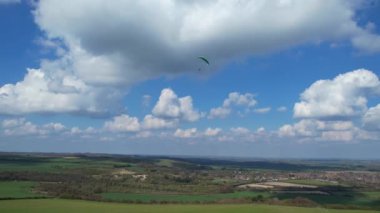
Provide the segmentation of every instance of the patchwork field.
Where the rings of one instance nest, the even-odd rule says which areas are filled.
[[[148,205],[126,204],[109,203],[86,201],[67,200],[57,199],[45,199],[41,200],[16,200],[0,201],[0,212],[5,213],[22,213],[26,212],[31,213],[48,213],[52,212],[57,213],[64,213],[87,212],[96,213],[100,212],[115,213],[123,212],[144,213],[149,213],[153,212],[158,213],[197,213],[201,212],[214,213],[237,213],[235,212],[244,213],[319,213],[323,212],[332,213],[379,213],[375,211],[357,210],[337,210],[317,208],[309,208],[262,205],[249,204],[239,205],[176,205]]]
[[[126,210],[132,212],[293,212],[350,212],[330,209],[351,209],[355,212],[365,212],[364,210],[380,211],[380,162],[323,161],[279,160],[231,160],[143,156],[64,154],[5,154],[0,155],[0,212],[52,212],[56,208],[63,212],[76,210],[80,212],[118,212]],[[350,164],[360,164],[360,167],[349,167]],[[66,209],[60,206],[69,205]]]
[[[0,181],[0,199],[15,198],[15,199],[20,198],[32,198],[43,197],[37,193],[33,192],[33,188],[35,187],[35,183],[28,181]]]

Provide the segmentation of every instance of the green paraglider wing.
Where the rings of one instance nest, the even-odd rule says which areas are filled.
[[[197,57],[202,60],[209,65],[210,64],[208,60],[204,57]]]

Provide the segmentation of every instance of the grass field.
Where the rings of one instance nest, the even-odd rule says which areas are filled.
[[[380,200],[380,192],[376,191],[374,192],[363,192],[364,195],[372,199],[375,199]]]
[[[42,196],[37,194],[32,191],[35,184],[33,182],[23,181],[1,181],[0,184],[0,199],[13,198],[29,198],[40,197]]]
[[[215,213],[233,213],[237,212],[242,213],[380,213],[375,211],[357,210],[337,210],[317,208],[310,208],[290,207],[280,206],[258,205],[251,205],[247,204],[241,205],[149,205],[127,204],[107,203],[87,201],[53,199],[40,199],[38,200],[16,200],[0,201],[0,212],[5,213],[11,212],[14,213],[24,212],[33,213],[43,213],[52,212],[56,213],[77,212],[85,212],[98,213],[102,212],[117,213],[122,212],[145,213],[149,213],[153,212],[158,213],[196,213],[200,212]]]
[[[159,166],[171,167],[174,165],[172,164],[176,162],[176,161],[168,159],[161,159],[155,164]]]
[[[184,195],[162,194],[143,194],[121,193],[103,193],[102,195],[105,200],[114,201],[135,201],[148,203],[147,202],[155,201],[160,202],[160,201],[175,202],[209,202],[221,200],[226,199],[249,198],[258,197],[256,196],[261,195],[265,198],[270,196],[270,192],[250,192],[244,191],[246,192],[238,192],[230,193],[216,194],[194,195]]]

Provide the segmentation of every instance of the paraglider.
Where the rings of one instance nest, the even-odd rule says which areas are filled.
[[[204,57],[200,56],[201,57],[197,57],[202,60],[209,65],[210,65],[209,61]]]
[[[197,58],[201,60],[204,62],[208,65],[210,65],[209,61],[207,61],[209,60],[204,57],[200,56]],[[198,71],[201,71],[201,68],[198,68]]]

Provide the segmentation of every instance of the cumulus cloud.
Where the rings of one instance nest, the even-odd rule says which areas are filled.
[[[324,123],[324,122],[316,120],[309,120],[305,119],[298,122],[293,125],[285,125],[280,128],[279,131],[280,136],[303,136],[307,137],[314,136],[316,135],[316,131],[321,130]]]
[[[168,120],[160,118],[154,116],[149,114],[145,116],[143,121],[142,126],[145,129],[157,129],[168,128],[172,128],[178,125],[178,120],[176,119],[173,120],[173,119]]]
[[[242,106],[251,107],[255,106],[257,102],[254,98],[254,95],[250,93],[241,94],[237,92],[233,92],[229,94],[227,99],[225,99],[223,103],[223,107],[228,108],[228,107],[237,106]]]
[[[312,119],[304,119],[292,125],[287,124],[280,127],[278,133],[280,137],[294,137],[300,139],[303,141],[307,140],[314,141],[352,141],[355,137],[359,130],[355,127],[352,121],[323,121]]]
[[[251,132],[250,130],[244,127],[234,127],[230,129],[231,132],[238,135],[245,135]]]
[[[294,105],[294,116],[297,118],[314,118],[337,119],[361,115],[367,110],[367,98],[373,94],[380,95],[380,82],[376,74],[370,71],[363,69],[359,69],[339,75],[331,80],[319,80],[314,83],[301,94],[300,101]]]
[[[358,47],[365,53],[376,53],[380,52],[380,36],[378,35],[372,34],[365,31],[353,37],[352,42],[354,45],[354,46]]]
[[[119,115],[114,117],[113,120],[105,122],[104,127],[107,131],[128,132],[136,132],[141,131],[162,129],[171,128],[178,126],[181,121],[193,122],[198,120],[201,118],[201,114],[197,110],[193,108],[192,98],[189,96],[182,97],[178,97],[172,89],[168,88],[162,90],[157,102],[153,108],[152,114],[148,114],[143,118],[141,123],[137,117],[132,117],[126,114]],[[149,99],[151,98],[149,95]]]
[[[264,108],[259,108],[254,110],[254,112],[261,114],[263,114],[268,113],[271,109],[271,107],[266,107]]]
[[[110,120],[105,122],[103,128],[104,130],[112,132],[137,132],[143,135],[147,134],[142,132],[147,132],[150,130],[154,130],[172,128],[176,127],[179,123],[179,119],[166,119],[160,118],[150,114],[146,115],[142,121],[141,121],[136,117],[131,116],[126,114],[122,114],[114,117]]]
[[[159,99],[154,107],[152,112],[155,116],[168,119],[179,119],[192,122],[200,119],[201,115],[198,111],[193,108],[192,98],[189,96],[182,97],[180,98],[176,95],[172,89],[168,88],[162,90]]]
[[[260,127],[255,131],[258,133],[265,133],[265,131],[266,131],[264,127]]]
[[[235,0],[231,1],[216,0],[206,1],[177,1],[173,0],[163,1],[121,1],[107,2],[107,7],[104,7],[105,0],[91,0],[62,2],[57,0],[39,2],[34,14],[37,23],[46,33],[50,38],[63,40],[68,50],[67,54],[78,75],[87,82],[113,84],[129,84],[163,75],[169,75],[185,72],[192,72],[199,67],[200,61],[195,59],[199,54],[209,56],[215,67],[233,58],[265,53],[303,43],[312,42],[344,40],[351,40],[354,46],[362,51],[375,52],[379,43],[379,36],[373,33],[365,27],[359,27],[355,20],[355,11],[361,5],[339,0],[324,2],[315,0],[309,1],[239,1]]]
[[[323,133],[322,131],[321,139],[327,141],[347,141],[345,142],[351,141],[353,140],[355,136],[353,131],[324,131]]]
[[[217,128],[208,128],[204,131],[204,135],[210,137],[216,136],[220,134],[222,130],[223,129]]]
[[[237,126],[239,127],[233,127],[228,130],[230,131],[224,131],[220,134],[219,134],[217,139],[222,142],[237,142],[235,143],[246,142],[250,143],[257,142],[269,142],[275,140],[279,138],[274,138],[274,135],[270,132],[266,131],[264,127],[260,127],[255,131],[253,131],[245,127]]]
[[[83,137],[88,137],[90,135],[94,135],[101,132],[100,129],[94,129],[96,128],[89,126],[91,127],[89,127],[82,129],[78,127],[73,127],[65,134],[77,136],[80,135],[81,137],[85,136]]]
[[[248,110],[256,105],[257,101],[254,99],[254,95],[250,93],[240,94],[242,93],[234,92],[230,92],[228,96],[223,102],[222,106],[214,108],[211,109],[208,116],[209,119],[218,118],[226,118],[232,112],[232,108],[236,107],[236,106],[240,107],[244,107],[247,111]]]
[[[363,119],[363,123],[365,128],[371,130],[380,130],[380,104],[379,104],[374,107],[369,108],[367,112],[364,114]]]
[[[198,135],[197,128],[190,128],[188,129],[177,129],[174,134],[175,137],[184,138],[193,138],[197,136]]]
[[[1,122],[1,128],[2,130],[4,135],[9,136],[17,136],[34,135],[41,136],[63,132],[66,128],[63,124],[59,123],[50,123],[42,125],[38,125],[31,123],[33,122],[28,121],[24,118],[17,118],[15,119],[6,119]]]
[[[300,101],[294,105],[294,118],[301,118],[297,123],[284,125],[278,129],[277,134],[280,138],[287,137],[291,137],[299,141],[330,141],[357,142],[365,140],[379,140],[380,135],[375,131],[379,129],[380,115],[380,105],[368,108],[367,103],[369,99],[380,95],[380,82],[378,76],[371,71],[363,69],[359,69],[347,73],[341,74],[330,80],[319,80],[314,83],[301,94]]]
[[[222,107],[218,107],[216,108],[212,108],[210,111],[208,118],[212,119],[215,118],[225,118],[231,113],[231,109]]]
[[[48,113],[101,113],[120,110],[119,102],[124,94],[125,88],[145,80],[165,76],[173,76],[183,73],[192,73],[204,64],[196,57],[202,55],[207,56],[212,63],[203,71],[208,72],[214,71],[224,64],[232,60],[270,52],[296,45],[309,43],[349,41],[362,52],[379,52],[379,36],[375,34],[372,27],[359,27],[354,15],[360,4],[339,0],[331,0],[326,3],[317,0],[305,1],[285,1],[281,0],[269,1],[258,0],[254,1],[227,0],[193,1],[118,1],[91,0],[75,1],[43,0],[35,3],[34,17],[37,24],[47,37],[42,43],[56,50],[57,56],[55,60],[44,60],[39,68],[28,72],[23,81],[1,87],[0,104],[0,113],[5,114]],[[215,110],[210,117],[227,116],[228,110]],[[187,114],[187,120],[198,120],[198,114]],[[19,2],[15,0],[2,0],[1,3]],[[34,101],[27,97],[37,94]],[[28,78],[39,83],[28,83]],[[235,100],[238,105],[245,100]],[[188,97],[184,102],[192,102]]]
[[[103,114],[113,110],[121,106],[118,102],[121,96],[119,92],[114,90],[101,87],[94,87],[86,85],[82,80],[70,75],[61,75],[57,69],[53,75],[49,74],[37,69],[29,69],[24,79],[16,84],[7,84],[0,87],[0,114],[7,114],[16,115],[30,113],[76,113]]]
[[[277,109],[278,112],[283,112],[287,111],[287,107],[283,106],[279,107]]]
[[[113,132],[136,132],[140,130],[141,126],[139,121],[138,118],[134,117],[130,117],[129,115],[124,114],[119,116],[114,117],[112,121],[109,121],[105,122],[104,127],[107,130]]]

